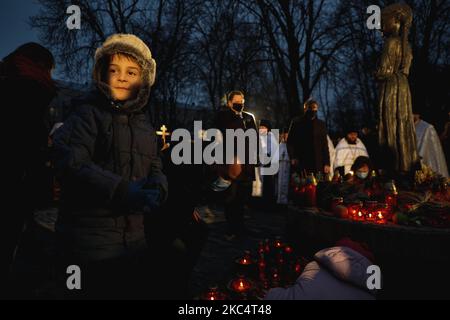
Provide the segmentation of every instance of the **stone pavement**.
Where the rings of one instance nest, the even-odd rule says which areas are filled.
[[[209,231],[209,236],[192,274],[189,286],[191,296],[195,297],[202,293],[210,286],[214,284],[224,285],[234,276],[234,259],[241,256],[245,250],[256,250],[259,242],[267,238],[272,239],[284,235],[287,212],[264,212],[260,210],[247,209],[245,222],[249,232],[248,236],[228,241],[225,236],[226,223],[223,211],[219,208],[210,208],[203,206],[196,209],[207,224]],[[26,298],[35,299],[56,299],[61,298],[56,290],[55,275],[55,244],[54,229],[57,216],[57,209],[48,209],[36,213],[34,217],[37,227],[26,231],[22,236],[20,249],[18,250],[16,262],[14,266],[16,279],[21,297],[24,293]]]
[[[221,286],[225,285],[234,275],[233,267],[235,259],[243,254],[245,250],[250,250],[254,252],[257,249],[259,241],[266,239],[274,239],[279,236],[283,238],[285,231],[287,211],[280,210],[277,212],[266,212],[259,210],[246,209],[246,216],[245,223],[250,232],[248,236],[228,241],[225,236],[226,224],[223,211],[219,208],[212,209],[207,207],[200,207],[198,209],[204,221],[208,223],[209,231],[209,237],[192,275],[190,285],[191,292],[193,296],[197,296],[205,291],[210,286],[215,284]]]

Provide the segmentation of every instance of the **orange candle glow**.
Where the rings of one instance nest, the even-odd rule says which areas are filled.
[[[386,224],[386,217],[384,216],[382,211],[380,209],[380,212],[379,210],[376,218],[376,222],[379,224]]]
[[[283,245],[280,239],[276,239],[274,245],[275,248],[281,248]]]
[[[356,220],[361,221],[365,220],[364,215],[361,210],[359,210],[356,216]]]
[[[245,251],[245,252],[243,257],[237,259],[236,262],[240,265],[244,265],[246,266],[251,265],[253,264],[253,260],[252,260],[250,251]]]
[[[235,292],[240,293],[244,293],[249,291],[252,287],[252,285],[250,281],[245,278],[241,275],[236,279],[231,281],[230,288]]]
[[[362,212],[363,203],[359,201],[352,203],[347,207],[350,219],[355,220],[364,220],[364,216]]]
[[[221,300],[226,300],[226,296],[224,293],[220,292],[217,286],[214,286],[210,287],[208,292],[201,298],[204,300],[214,301]]]

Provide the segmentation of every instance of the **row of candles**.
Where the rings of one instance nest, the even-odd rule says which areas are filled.
[[[243,255],[235,259],[236,277],[229,281],[227,287],[229,294],[219,290],[218,286],[212,286],[201,298],[205,300],[247,299],[261,299],[270,288],[288,285],[292,283],[301,273],[303,264],[302,260],[294,255],[294,251],[292,247],[282,242],[278,237],[273,242],[267,239],[260,242],[257,251],[257,258],[255,258],[249,250],[245,251]]]
[[[344,202],[343,198],[334,198],[333,200],[331,209],[336,215],[340,215],[341,218],[347,218],[351,220],[358,221],[365,221],[380,224],[386,224],[391,218],[393,214],[394,206],[388,203],[380,203],[376,201],[365,201],[364,203],[361,201],[356,201],[351,203],[344,206]],[[340,211],[343,207],[345,211],[345,214],[340,214]]]
[[[373,201],[355,201],[344,206],[344,199],[341,197],[337,197],[332,200],[331,207],[332,212],[341,217],[356,221],[365,221],[380,224],[385,224],[392,218],[394,211],[398,205],[398,193],[395,185],[395,181],[392,180],[385,185],[385,190],[381,196],[383,196],[383,202]],[[343,208],[344,214],[341,211]]]

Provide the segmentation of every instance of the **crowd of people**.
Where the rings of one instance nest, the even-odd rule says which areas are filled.
[[[195,211],[196,191],[203,189],[194,173],[172,165],[168,156],[160,153],[157,138],[147,112],[151,88],[155,81],[156,63],[147,45],[134,35],[117,34],[110,37],[95,52],[93,72],[94,89],[78,101],[64,123],[53,124],[46,121],[49,103],[59,92],[51,76],[55,61],[49,50],[35,43],[25,44],[3,59],[1,66],[1,86],[6,94],[3,101],[9,119],[16,119],[15,140],[8,146],[13,156],[8,200],[17,207],[14,214],[4,216],[5,232],[1,232],[0,287],[2,295],[11,295],[15,288],[9,276],[23,226],[33,211],[47,205],[52,201],[53,171],[61,185],[61,196],[56,227],[58,274],[63,295],[70,297],[104,298],[137,297],[168,298],[183,297],[187,290],[180,283],[186,282],[208,232],[200,225],[195,231],[195,237],[186,234],[186,226],[199,221]],[[242,162],[236,156],[234,164],[214,166],[208,189],[214,197],[221,199],[228,226],[226,238],[232,240],[247,233],[244,221],[244,211],[252,196],[262,198],[263,207],[288,204],[290,175],[293,171],[332,174],[337,171],[343,176],[352,171],[358,179],[366,179],[373,164],[381,159],[372,135],[367,128],[361,131],[363,138],[359,137],[359,128],[348,128],[336,147],[329,137],[325,122],[318,118],[319,103],[311,99],[303,103],[302,117],[293,120],[289,128],[282,129],[278,142],[272,132],[272,122],[263,118],[258,124],[254,116],[245,110],[245,97],[242,91],[233,91],[226,95],[226,104],[217,115],[215,127],[222,131],[229,129],[256,130],[262,139],[260,145],[279,165],[278,175],[261,175],[262,166]],[[423,162],[442,175],[448,177],[447,168],[450,124],[440,138],[432,125],[425,122],[417,115],[415,121],[419,152]],[[67,265],[77,265],[86,271],[83,284],[84,291],[78,296],[64,288]],[[150,250],[153,256],[168,254],[170,258],[166,264],[156,263],[150,256]],[[364,292],[348,287],[348,297],[370,297]],[[330,277],[312,265],[309,272]],[[349,256],[356,254],[340,248],[339,254]],[[298,293],[274,292],[274,296]],[[318,259],[325,259],[328,253],[319,254]],[[357,258],[368,264],[367,260],[356,253]],[[273,145],[278,146],[275,153],[270,154]],[[18,88],[27,94],[16,95]],[[439,137],[447,153],[446,160]],[[174,221],[183,221],[177,229]],[[183,245],[173,245],[181,238]],[[53,148],[48,153],[49,139]],[[356,279],[358,287],[363,279]]]

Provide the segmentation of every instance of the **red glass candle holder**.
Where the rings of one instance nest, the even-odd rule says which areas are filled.
[[[266,239],[264,245],[264,252],[267,256],[270,253],[271,249],[270,244],[270,240],[268,239]]]
[[[395,208],[397,205],[397,196],[394,194],[387,194],[385,197],[385,203],[391,208]]]
[[[250,292],[252,290],[253,286],[252,282],[243,275],[239,274],[236,278],[230,281],[228,285],[228,289],[235,293],[240,294],[246,294]]]
[[[236,263],[242,266],[248,266],[253,264],[254,262],[251,256],[251,255],[250,251],[247,250],[243,253],[245,254],[241,257],[236,259]]]
[[[364,209],[365,220],[369,222],[374,222],[376,221],[376,217],[378,213],[378,202],[376,201],[366,201]]]
[[[259,273],[264,273],[266,270],[267,263],[266,263],[264,254],[260,254],[259,257],[257,264]]]
[[[363,211],[363,209],[361,209],[356,215],[354,220],[359,221],[365,221],[365,215]]]
[[[378,210],[377,214],[376,215],[376,223],[379,224],[385,224],[387,223],[387,219],[385,215],[386,214],[383,214],[382,210]]]
[[[291,255],[293,252],[293,248],[291,246],[287,245],[286,245],[284,249],[284,251],[287,255]]]
[[[383,203],[379,205],[377,214],[376,221],[379,224],[386,224],[392,217],[392,213],[391,209],[388,204],[384,203]]]
[[[274,242],[274,248],[277,249],[282,249],[284,245],[283,242],[282,242],[280,237],[277,237]]]
[[[308,184],[305,189],[305,206],[310,207],[316,207],[317,205],[317,186],[313,184]]]
[[[247,276],[251,277],[256,275],[257,268],[256,261],[252,257],[250,251],[246,250],[242,256],[235,259],[236,269],[236,270],[239,274],[243,274]]]
[[[364,220],[364,216],[362,212],[363,207],[363,203],[360,201],[356,201],[358,202],[354,202],[348,205],[347,210],[348,208],[348,215],[351,220],[359,221],[363,221]]]
[[[302,266],[299,258],[295,263],[294,266],[294,272],[298,277],[301,274],[302,270]]]
[[[280,286],[281,281],[281,277],[280,272],[278,268],[273,268],[271,271],[271,283],[272,287],[276,287]]]
[[[219,291],[218,287],[216,286],[211,286],[207,292],[201,297],[202,300],[217,301],[226,300],[227,298],[227,297],[223,292]]]
[[[258,254],[264,254],[265,252],[264,245],[263,241],[259,241],[258,250]]]

